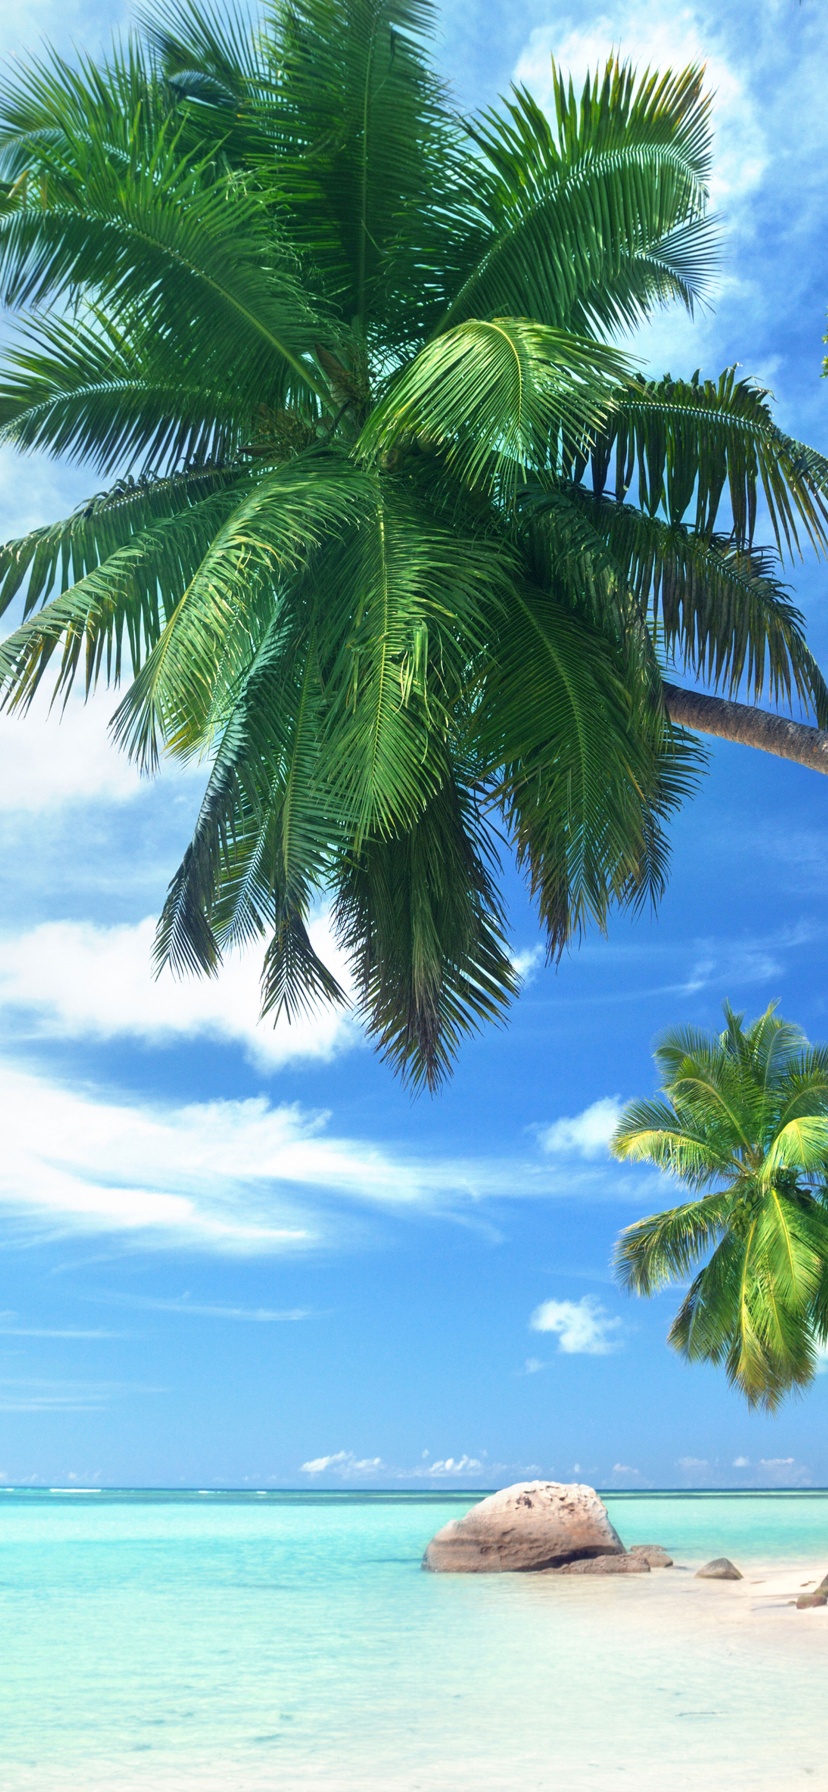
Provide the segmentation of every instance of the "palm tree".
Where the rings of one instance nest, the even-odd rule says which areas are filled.
[[[670,300],[694,307],[715,259],[706,199],[710,124],[699,70],[639,77],[615,60],[578,95],[557,73],[552,122],[522,88],[476,121],[459,117],[429,63],[430,8],[421,0],[273,0],[257,25],[171,0],[101,64],[46,56],[6,81],[0,103],[0,284],[19,331],[0,376],[0,441],[75,456],[115,482],[69,518],[8,543],[0,556],[0,604],[23,603],[0,657],[5,703],[24,707],[47,675],[63,699],[75,680],[128,682],[113,723],[117,740],[148,770],[163,752],[210,762],[203,807],[159,924],[158,963],[212,974],[233,943],[264,938],[263,1009],[274,1014],[344,995],[307,935],[312,903],[327,898],[369,1030],[397,1069],[432,1086],[446,1071],[466,1029],[501,1015],[515,988],[498,874],[502,833],[528,876],[553,953],[590,919],[603,926],[612,905],[657,898],[666,874],[665,821],[693,784],[700,754],[675,718],[690,700],[662,677],[674,662],[721,692],[799,701],[828,725],[828,694],[780,575],[779,555],[805,541],[828,547],[828,463],[777,429],[764,390],[733,373],[688,382],[642,378],[611,340]],[[754,541],[760,493],[775,547]],[[814,729],[787,722],[802,755]]]
[[[752,1404],[774,1409],[787,1391],[810,1383],[828,1335],[828,1047],[810,1045],[799,1029],[776,1016],[774,1003],[749,1026],[725,1004],[725,1031],[715,1036],[689,1027],[666,1033],[654,1054],[662,1081],[662,1098],[630,1103],[622,1117],[610,1147],[620,1159],[650,1162],[687,1185],[694,1197],[682,1205],[637,1221],[621,1234],[615,1262],[622,1282],[638,1294],[651,1295],[671,1281],[682,1281],[704,1257],[708,1259],[689,1285],[667,1339],[688,1360],[725,1363],[727,1375]]]

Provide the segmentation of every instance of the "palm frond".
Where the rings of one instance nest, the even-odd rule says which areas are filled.
[[[92,329],[80,319],[30,317],[19,321],[16,339],[8,346],[0,372],[0,441],[25,451],[40,450],[84,460],[101,472],[132,466],[138,459],[157,474],[179,470],[182,464],[234,459],[254,408],[237,389],[213,385],[202,364],[184,364],[182,355],[170,356],[168,344],[154,332],[115,330],[104,320]]]
[[[779,1171],[789,1169],[800,1170],[806,1174],[814,1174],[828,1170],[828,1115],[803,1115],[787,1120],[770,1143],[764,1157],[763,1176],[771,1186]]]
[[[353,320],[358,336],[386,356],[421,341],[434,316],[446,303],[457,253],[456,193],[465,148],[459,123],[431,66],[427,46],[435,15],[426,0],[349,0],[347,7],[330,0],[292,0],[269,9],[273,60],[279,71],[279,89],[272,116],[278,162],[277,185],[281,202],[288,212],[292,237],[322,276],[343,317]]]
[[[443,783],[445,743],[470,699],[469,669],[481,651],[494,614],[510,600],[514,562],[501,538],[463,533],[430,514],[409,487],[397,477],[371,475],[371,494],[361,527],[344,536],[320,572],[329,593],[320,638],[332,699],[328,728],[338,801],[353,818],[354,838],[406,833]]]
[[[606,487],[614,456],[614,493],[623,500],[635,483],[639,507],[650,517],[664,513],[670,525],[680,524],[690,512],[695,533],[705,541],[714,535],[723,497],[727,499],[735,549],[744,554],[752,548],[759,496],[763,495],[779,552],[798,550],[801,531],[817,548],[828,548],[828,485],[825,462],[808,456],[774,424],[766,390],[750,379],[738,379],[735,368],[729,368],[715,382],[709,379],[638,381],[615,403],[607,424],[593,447],[589,463],[593,490],[600,495]]]
[[[28,566],[32,581],[27,597],[31,610],[32,588],[41,590],[46,577],[59,584],[86,560],[92,564],[76,581],[32,614],[0,644],[0,701],[10,708],[27,707],[61,649],[54,691],[67,697],[82,664],[88,692],[103,674],[108,682],[119,683],[125,662],[137,677],[160,641],[168,617],[233,510],[237,508],[240,494],[231,483],[201,478],[208,491],[199,498],[185,478],[141,487],[138,492],[108,494],[100,510],[70,522],[10,546],[6,590],[18,585]],[[147,516],[144,526],[129,530],[128,514]],[[96,555],[108,545],[107,557],[96,563]],[[123,498],[128,515],[118,513]]]
[[[497,317],[487,321],[469,320],[431,341],[400,374],[370,418],[359,444],[365,454],[387,453],[398,443],[414,442],[436,450],[466,483],[510,497],[531,468],[557,464],[563,441],[584,444],[592,428],[605,413],[615,387],[627,368],[623,357],[610,348],[516,317]]]
[[[524,88],[513,89],[511,99],[470,127],[486,162],[469,172],[470,204],[477,210],[477,227],[469,232],[468,271],[441,323],[443,330],[468,316],[525,315],[574,331],[630,326],[666,299],[678,297],[691,307],[710,275],[715,241],[703,216],[709,158],[709,102],[702,93],[701,70],[638,76],[613,56],[601,76],[589,77],[579,99],[553,65],[556,117],[553,125]]]
[[[276,469],[262,471],[212,538],[157,642],[117,711],[115,737],[145,766],[155,765],[162,741],[169,751],[185,755],[208,746],[214,721],[222,726],[221,709],[214,718],[214,706],[245,675],[278,607],[280,588],[306,568],[310,557],[329,533],[342,533],[370,498],[369,481],[344,458],[312,453]]]
[[[55,305],[71,295],[86,294],[114,327],[120,315],[140,312],[147,327],[168,340],[169,351],[190,362],[196,338],[208,385],[221,368],[226,382],[275,404],[294,389],[329,409],[333,402],[312,361],[313,342],[325,333],[324,321],[298,282],[295,255],[279,238],[271,207],[253,182],[237,182],[215,167],[208,152],[201,162],[183,149],[177,120],[152,103],[153,81],[130,51],[117,70],[110,63],[104,81],[89,68],[73,71],[70,89],[74,117],[70,133],[64,109],[63,128],[36,131],[27,150],[26,134],[0,127],[0,153],[5,139],[13,168],[29,153],[32,179],[18,186],[15,202],[0,210],[0,283],[7,305]],[[32,64],[24,81],[24,112],[38,94],[46,117],[57,113],[56,67]],[[108,81],[130,102],[126,116],[100,95]],[[7,113],[15,114],[15,96],[6,101]]]
[[[641,1295],[652,1295],[673,1279],[685,1277],[702,1254],[726,1231],[732,1207],[732,1196],[729,1191],[718,1191],[703,1198],[637,1221],[622,1231],[615,1252],[615,1270],[623,1286]]]
[[[616,1157],[633,1162],[649,1162],[684,1181],[691,1187],[704,1188],[725,1176],[732,1177],[735,1165],[732,1143],[726,1135],[705,1123],[707,1118],[696,1113],[679,1113],[670,1102],[656,1100],[641,1100],[627,1104],[611,1140],[611,1150]]]
[[[160,523],[240,484],[247,476],[247,468],[197,463],[161,478],[150,476],[120,478],[109,490],[91,497],[66,519],[40,528],[0,546],[0,614],[7,610],[22,587],[24,620],[54,595],[66,592],[135,538]],[[180,588],[178,570],[168,585],[160,578],[162,603]]]
[[[370,1035],[386,1058],[414,1087],[436,1088],[447,1075],[462,1039],[481,1025],[500,1018],[517,989],[517,979],[504,939],[502,910],[494,879],[493,843],[460,767],[455,767],[406,834],[365,842],[358,854],[350,853],[341,868],[334,914],[339,937],[350,958],[360,1006]]]
[[[526,867],[553,953],[590,918],[603,927],[612,903],[635,903],[657,896],[666,871],[666,846],[661,830],[662,818],[688,794],[695,768],[681,741],[661,730],[658,717],[626,684],[611,645],[543,593],[526,586],[518,590],[493,634],[473,721],[476,750],[490,768],[521,864]]]
[[[744,680],[754,700],[768,692],[775,702],[790,704],[795,696],[814,710],[820,728],[828,724],[828,687],[805,638],[804,619],[778,577],[776,554],[767,550],[738,548],[727,534],[700,535],[685,522],[670,522],[624,503],[596,497],[575,488],[574,494],[599,540],[605,543],[619,583],[652,618],[652,626],[667,658],[676,660],[706,682],[735,696]]]

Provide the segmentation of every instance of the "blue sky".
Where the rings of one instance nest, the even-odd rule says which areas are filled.
[[[232,963],[215,985],[151,983],[148,944],[167,881],[188,838],[200,780],[166,772],[149,787],[106,744],[106,696],[56,722],[37,711],[24,723],[0,717],[0,1100],[0,1474],[11,1483],[296,1486],[486,1486],[540,1473],[618,1486],[828,1484],[827,1376],[773,1420],[749,1414],[716,1373],[682,1366],[663,1344],[676,1294],[634,1303],[613,1286],[608,1263],[618,1228],[667,1199],[654,1174],[613,1165],[604,1146],[619,1101],[652,1088],[652,1037],[679,1019],[714,1026],[724,997],[754,1013],[773,998],[815,1038],[828,1037],[827,783],[812,773],[732,747],[717,748],[699,795],[675,826],[672,883],[657,919],[621,920],[550,970],[518,880],[511,882],[513,936],[526,984],[509,1026],[467,1045],[454,1081],[437,1100],[411,1101],[366,1048],[352,1021],[324,1017],[291,1031],[256,1024],[256,961]],[[735,360],[773,388],[783,426],[828,451],[828,385],[820,377],[827,285],[824,185],[828,145],[828,18],[817,0],[725,4],[483,5],[465,0],[444,10],[440,59],[466,105],[486,103],[516,74],[544,98],[552,51],[578,76],[616,45],[642,63],[705,59],[717,94],[715,202],[725,224],[725,257],[714,309],[697,320],[666,312],[636,344],[655,370],[716,372]],[[0,452],[0,537],[64,513],[99,483],[93,473]],[[104,4],[17,0],[0,24],[0,49],[7,56],[45,36],[94,48],[128,10]],[[817,650],[828,660],[825,569],[809,562],[790,571]]]

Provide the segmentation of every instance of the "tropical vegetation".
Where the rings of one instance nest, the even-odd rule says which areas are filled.
[[[474,120],[459,114],[430,61],[431,11],[422,0],[273,0],[257,20],[170,0],[102,61],[45,54],[6,76],[0,101],[0,286],[17,328],[0,374],[0,441],[77,459],[111,483],[71,516],[8,543],[0,554],[0,602],[16,622],[0,650],[4,702],[24,708],[45,679],[62,701],[75,682],[123,684],[114,737],[148,771],[165,755],[206,760],[204,804],[159,922],[158,964],[212,974],[230,946],[264,940],[263,1011],[276,1015],[346,995],[310,941],[313,905],[326,902],[368,1030],[394,1066],[417,1082],[438,1083],[468,1029],[502,1015],[516,987],[502,894],[501,853],[514,852],[528,879],[552,953],[613,907],[658,898],[667,872],[666,822],[695,782],[700,752],[679,722],[728,730],[806,759],[817,730],[781,720],[782,745],[742,696],[803,705],[821,729],[828,724],[828,693],[779,570],[781,554],[828,546],[828,462],[779,430],[764,389],[731,369],[714,378],[645,378],[617,340],[669,301],[693,309],[708,286],[717,246],[707,207],[711,122],[700,69],[640,74],[614,59],[579,92],[556,70],[551,118],[522,87]],[[706,698],[670,683],[676,666],[711,688]],[[760,510],[772,545],[755,539]]]
[[[809,1044],[800,1029],[777,1016],[774,1003],[750,1026],[725,1003],[725,1029],[718,1035],[687,1027],[665,1033],[654,1053],[662,1084],[658,1098],[632,1102],[623,1113],[611,1146],[617,1157],[652,1164],[688,1187],[689,1201],[640,1220],[623,1231],[617,1250],[617,1269],[623,1283],[637,1294],[652,1295],[669,1283],[690,1281],[668,1335],[670,1344],[689,1361],[724,1364],[728,1377],[752,1404],[774,1409],[786,1393],[810,1383],[828,1344],[828,1047]]]

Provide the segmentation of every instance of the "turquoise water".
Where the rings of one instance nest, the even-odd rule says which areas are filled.
[[[729,1553],[747,1571],[744,1591],[665,1574],[622,1581],[427,1575],[418,1566],[429,1535],[473,1498],[25,1493],[0,1498],[0,1787],[7,1792],[322,1792],[535,1792],[603,1792],[610,1787],[737,1792],[828,1786],[828,1734],[825,1717],[828,1613],[800,1614],[768,1590],[758,1563],[828,1565],[828,1495],[607,1497],[610,1512],[625,1541],[661,1541],[690,1569],[714,1554]]]

